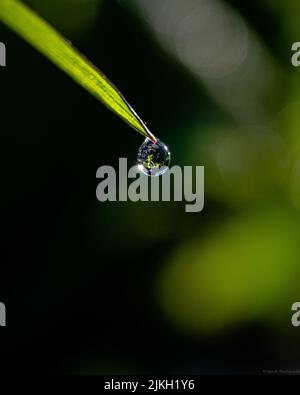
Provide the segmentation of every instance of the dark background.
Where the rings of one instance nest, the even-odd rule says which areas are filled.
[[[97,202],[95,194],[97,167],[108,164],[118,167],[118,157],[126,157],[132,166],[143,138],[103,106],[39,53],[1,24],[0,39],[7,46],[7,67],[0,69],[1,95],[1,236],[0,299],[7,307],[7,328],[0,328],[1,372],[94,374],[161,373],[261,373],[263,369],[300,369],[300,329],[291,327],[291,304],[300,299],[299,280],[299,210],[300,206],[299,135],[300,72],[290,64],[291,44],[300,39],[300,29],[295,21],[299,5],[292,1],[215,2],[209,17],[212,24],[222,16],[219,30],[200,29],[203,1],[176,1],[155,25],[145,10],[158,14],[167,3],[148,0],[132,1],[43,1],[34,0],[26,2],[64,34],[116,84],[150,127],[171,148],[173,165],[205,165],[205,210],[199,213],[184,213],[184,203]],[[182,43],[202,47],[199,57],[189,57]],[[181,18],[186,20],[184,26],[173,20],[173,10]],[[246,44],[237,44],[247,28]],[[247,54],[239,61],[239,53],[246,49]]]

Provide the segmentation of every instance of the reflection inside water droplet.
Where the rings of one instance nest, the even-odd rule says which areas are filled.
[[[170,159],[171,155],[169,151],[167,146],[158,139],[154,142],[147,138],[146,139],[139,149],[137,157],[137,162],[139,170],[145,174],[149,176],[158,176],[166,172],[170,164]]]

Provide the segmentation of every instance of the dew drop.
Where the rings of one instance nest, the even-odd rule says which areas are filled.
[[[149,176],[157,176],[161,175],[167,171],[170,164],[171,155],[168,148],[164,143],[157,139],[155,142],[151,141],[148,137],[146,139],[139,149],[137,157],[137,164],[140,171]]]

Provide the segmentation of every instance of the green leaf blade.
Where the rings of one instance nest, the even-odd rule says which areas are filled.
[[[60,34],[39,16],[29,8],[21,2],[17,0],[0,0],[0,20],[43,54],[66,73],[80,85],[84,88],[138,132],[154,141],[155,137],[149,130],[141,119],[119,91],[103,73],[99,70],[85,57],[77,50]]]

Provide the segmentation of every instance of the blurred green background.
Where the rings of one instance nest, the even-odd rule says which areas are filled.
[[[0,40],[7,46],[7,67],[0,70],[1,88],[2,171],[2,248],[6,258],[1,260],[0,299],[7,307],[7,327],[0,334],[3,371],[88,374],[165,373],[261,373],[263,369],[300,369],[300,329],[291,327],[291,305],[300,299],[299,279],[300,275],[300,117],[300,70],[291,65],[291,44],[300,40],[300,2],[267,0],[250,2],[209,0],[26,0],[28,4],[67,37],[115,83],[157,136],[170,146],[174,165],[205,165],[205,209],[199,213],[184,213],[184,203],[146,202],[101,203],[96,200],[96,169],[103,164],[118,167],[118,157],[127,157],[129,164],[134,164],[137,150],[143,139],[46,59],[4,26],[0,25]]]

